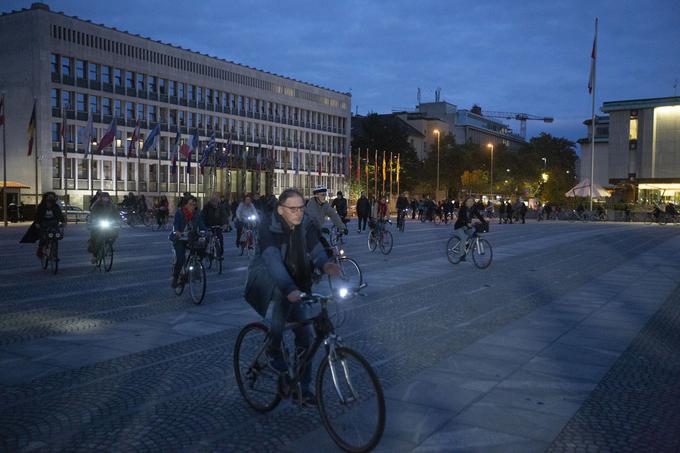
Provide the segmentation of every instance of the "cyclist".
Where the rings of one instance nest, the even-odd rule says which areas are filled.
[[[34,243],[37,238],[38,242],[38,248],[35,255],[41,259],[43,255],[43,247],[47,239],[47,234],[50,229],[56,228],[66,223],[66,219],[60,207],[57,202],[57,196],[55,192],[49,191],[44,194],[40,203],[37,207],[34,221],[29,228],[26,234],[20,242],[25,242]]]
[[[348,223],[347,222],[347,199],[345,199],[342,192],[338,190],[337,197],[331,202],[331,207],[334,208],[344,224]]]
[[[397,214],[397,218],[398,222],[404,220],[406,214],[406,210],[409,206],[409,202],[403,191],[397,199],[396,204]]]
[[[235,214],[236,220],[235,220],[237,229],[236,242],[236,247],[240,247],[241,236],[243,231],[244,225],[249,222],[250,222],[249,217],[253,216],[257,217],[258,215],[257,211],[254,204],[253,204],[251,195],[247,194],[244,198],[243,202],[239,204]]]
[[[92,255],[91,260],[94,265],[97,261],[96,252],[99,241],[111,235],[115,238],[118,234],[116,230],[110,230],[104,231],[98,227],[100,221],[107,220],[112,224],[116,221],[117,215],[116,208],[112,201],[108,192],[102,192],[90,209],[90,222],[93,227],[90,230],[90,236],[87,245],[87,251]]]
[[[326,217],[329,217],[336,228],[344,234],[348,234],[347,228],[338,214],[330,205],[326,200],[327,194],[327,188],[322,185],[316,187],[313,191],[313,197],[308,200],[306,204],[306,212],[311,221],[312,221],[320,232],[325,222]],[[321,241],[325,241],[323,237]]]
[[[173,273],[171,287],[175,289],[178,285],[178,278],[185,261],[186,241],[179,240],[183,232],[188,232],[190,242],[199,231],[205,231],[205,226],[197,210],[198,201],[196,197],[189,195],[182,198],[180,207],[175,213],[173,224],[173,231],[170,236],[174,249],[176,258]]]
[[[204,225],[208,228],[215,226],[220,226],[222,229],[215,229],[213,234],[216,234],[222,250],[224,246],[222,230],[227,228],[229,224],[228,215],[223,203],[220,202],[220,193],[214,192],[209,201],[203,208],[201,214]]]
[[[668,202],[665,208],[665,212],[669,218],[673,219],[677,217],[678,216],[678,212],[675,206],[672,202]]]
[[[465,261],[465,245],[468,239],[471,238],[474,233],[472,226],[473,217],[475,217],[488,227],[488,224],[479,211],[476,206],[473,198],[468,196],[465,199],[458,213],[457,219],[454,225],[454,235],[461,240],[461,247],[459,247],[458,254],[461,261]]]
[[[162,195],[158,203],[156,214],[156,218],[159,229],[167,219],[169,212],[169,203],[166,196]]]
[[[286,364],[280,347],[286,322],[303,320],[309,318],[307,307],[299,302],[303,294],[311,291],[314,268],[330,275],[339,275],[340,269],[336,264],[330,261],[319,239],[321,235],[315,224],[305,213],[305,203],[302,194],[295,189],[285,189],[279,197],[277,209],[270,215],[265,217],[258,227],[258,233],[260,246],[249,266],[248,279],[246,287],[246,299],[264,317],[269,305],[273,302],[270,334],[272,338],[269,354],[271,359],[270,366],[280,372],[286,372]],[[303,351],[310,346],[313,333],[312,327],[308,325],[294,330],[296,351]],[[316,404],[316,397],[309,389],[311,378],[311,367],[307,367],[304,371],[301,382],[303,403]]]

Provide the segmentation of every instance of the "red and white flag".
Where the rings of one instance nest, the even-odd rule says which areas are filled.
[[[127,156],[128,158],[132,157],[132,151],[137,149],[136,148],[136,144],[139,139],[140,135],[140,125],[139,121],[138,121],[134,130],[133,130],[131,138],[128,147]]]
[[[592,94],[595,85],[596,69],[597,47],[598,20],[596,17],[595,28],[595,35],[592,48],[591,55],[591,61],[590,74],[588,86],[588,91]]]
[[[116,134],[116,123],[114,119],[105,133],[100,140],[97,146],[97,152],[102,152],[100,151],[109,145],[114,141]]]

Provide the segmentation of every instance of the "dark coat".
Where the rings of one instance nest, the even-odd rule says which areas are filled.
[[[364,196],[363,196],[358,199],[356,207],[357,214],[361,216],[369,216],[371,211],[371,206],[369,200]]]
[[[60,207],[57,203],[51,208],[51,216],[49,219],[47,215],[48,210],[45,203],[41,203],[37,206],[35,220],[30,226],[20,241],[20,243],[34,243],[40,239],[41,233],[40,225],[49,224],[56,224],[60,223],[65,224],[66,220]]]

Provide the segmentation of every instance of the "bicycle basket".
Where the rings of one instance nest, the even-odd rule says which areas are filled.
[[[475,232],[479,234],[480,233],[487,233],[489,230],[489,224],[488,222],[486,223],[478,223],[474,225]]]

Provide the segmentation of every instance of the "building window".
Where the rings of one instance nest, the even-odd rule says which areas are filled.
[[[629,125],[630,125],[629,130],[629,141],[637,141],[638,137],[638,112],[634,110],[635,111],[631,111]]]
[[[135,119],[134,118],[134,104],[131,102],[126,102],[126,119],[131,120]]]
[[[138,103],[137,106],[137,114],[136,119],[139,120],[143,121],[147,119],[145,118],[144,113],[144,104]]]
[[[159,84],[159,93],[162,95],[168,94],[166,92],[166,85],[167,83],[165,79],[161,78],[158,80]]]
[[[111,99],[109,98],[102,98],[102,113],[105,115],[110,116],[112,115],[111,106]]]
[[[125,85],[127,89],[132,89],[134,88],[133,77],[133,73],[130,71],[126,71],[125,73],[126,85]]]
[[[189,101],[193,101],[195,98],[195,86],[190,84],[189,86],[188,84],[188,99]]]
[[[76,97],[76,101],[77,111],[80,112],[85,112],[86,102],[85,94],[81,93],[77,93]]]
[[[70,77],[71,75],[71,59],[67,57],[62,56],[61,59],[61,72],[62,76],[66,77]]]
[[[198,102],[202,102],[203,100],[203,91],[201,87],[200,86],[196,88],[196,97]]]
[[[122,107],[121,100],[116,99],[114,102],[114,108],[115,116],[118,118],[122,118],[123,116],[122,111]]]
[[[94,63],[89,63],[89,72],[88,76],[89,80],[96,81],[99,79],[98,76],[98,65]]]
[[[140,73],[137,73],[137,90],[140,91],[144,91],[145,89],[145,75]]]
[[[178,90],[179,98],[184,99],[185,97],[185,84],[181,82],[178,82]]]
[[[175,97],[176,95],[176,82],[174,81],[169,80],[168,83],[168,95],[172,97]]]
[[[59,70],[59,56],[55,54],[51,54],[51,73],[54,74],[58,74]]]
[[[55,142],[61,141],[60,140],[59,132],[60,128],[60,123],[52,123],[51,132],[52,141]]]
[[[186,125],[185,116],[185,112],[183,111],[179,111],[179,124],[181,127],[185,127]]]
[[[89,111],[92,113],[97,113],[98,109],[97,108],[97,100],[98,100],[97,96],[94,96],[90,95],[89,98]]]
[[[54,109],[59,109],[59,90],[55,88],[51,88],[51,107]]]
[[[156,106],[152,105],[149,105],[148,107],[148,111],[149,121],[153,123],[155,123],[157,120],[156,110]]]
[[[68,109],[72,109],[72,103],[73,97],[71,92],[67,91],[62,91],[62,108]]]
[[[77,59],[79,60],[76,60],[76,75],[78,79],[85,79],[86,63],[85,61],[81,60]]]
[[[111,67],[109,66],[102,66],[101,69],[101,78],[103,83],[106,84],[111,84]]]

